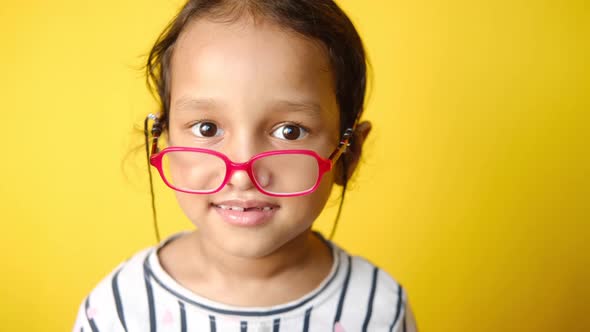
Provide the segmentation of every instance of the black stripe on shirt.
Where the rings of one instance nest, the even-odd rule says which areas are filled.
[[[406,316],[406,312],[404,310],[403,326],[402,332],[406,332],[407,326]]]
[[[186,332],[187,330],[186,313],[184,303],[183,303],[180,301],[178,301],[179,305],[180,314],[181,332]]]
[[[156,316],[154,298],[153,293],[153,289],[150,280],[149,273],[145,267],[144,268],[144,277],[147,295],[148,301],[149,314],[150,326],[150,331],[152,332],[156,332],[157,329],[156,324]]]
[[[116,306],[117,314],[120,322],[123,327],[124,331],[128,332],[127,331],[122,302],[119,290],[118,282],[118,278],[120,271],[121,273],[121,269],[120,268],[115,274],[112,280],[112,285],[113,295]]]
[[[402,307],[402,287],[399,283],[398,286],[398,296],[396,308],[396,311],[394,319],[390,327],[390,332],[394,330],[393,329],[395,326],[400,316],[401,311]]]
[[[280,328],[280,318],[276,318],[273,322],[273,332],[279,332]]]
[[[348,255],[348,262],[346,275],[343,287],[341,291],[340,298],[338,304],[336,315],[334,320],[334,324],[340,321],[341,316],[344,302],[346,295],[349,283],[351,272],[352,265],[351,256]]]
[[[86,299],[85,304],[85,314],[90,326],[92,331],[94,332],[98,332],[99,331],[94,321],[94,317],[90,318],[88,317],[88,313],[90,305],[89,304],[89,295]]]
[[[377,267],[375,267],[373,273],[372,281],[369,299],[368,303],[368,307],[362,331],[367,331],[368,325],[372,314],[373,304],[376,288],[377,279],[378,275],[378,271],[379,271]]]
[[[216,332],[216,321],[215,316],[209,315],[210,327],[210,332]]]
[[[248,324],[247,321],[242,321],[240,322],[241,332],[247,332],[248,328]]]
[[[305,313],[305,317],[304,322],[303,332],[308,332],[309,328],[311,312],[313,308],[312,306],[311,308],[307,309]]]

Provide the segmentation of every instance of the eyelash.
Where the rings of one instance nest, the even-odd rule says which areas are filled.
[[[194,126],[200,123],[209,122],[217,124],[216,123],[216,122],[212,120],[208,119],[199,119],[194,121],[193,121],[187,124],[186,123],[186,128],[189,129],[190,129]]]
[[[274,127],[275,129],[281,126],[290,125],[296,126],[302,128],[300,129],[304,129],[308,134],[310,131],[310,129],[306,126],[301,123],[302,122],[292,121],[286,121],[279,124]]]

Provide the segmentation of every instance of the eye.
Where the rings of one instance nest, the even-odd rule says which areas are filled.
[[[308,131],[300,126],[296,125],[288,124],[290,125],[283,125],[277,128],[272,132],[272,136],[278,138],[286,140],[296,140],[304,138],[308,133]]]
[[[202,121],[194,124],[191,126],[191,130],[193,134],[199,137],[212,137],[221,136],[224,132],[222,129],[218,128],[218,127],[215,123],[206,121]]]

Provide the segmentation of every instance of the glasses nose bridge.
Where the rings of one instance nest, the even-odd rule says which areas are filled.
[[[252,160],[249,160],[245,162],[239,163],[241,162],[236,162],[229,160],[228,178],[231,178],[234,173],[238,171],[244,171],[249,174],[250,173],[249,171]]]

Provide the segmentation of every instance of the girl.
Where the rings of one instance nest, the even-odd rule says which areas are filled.
[[[123,263],[98,285],[82,303],[73,331],[416,331],[405,291],[392,277],[362,258],[352,256],[311,229],[312,223],[324,208],[334,183],[345,188],[360,158],[362,145],[371,128],[369,122],[359,122],[365,96],[366,64],[362,42],[351,22],[332,0],[189,0],[159,38],[148,57],[147,74],[161,101],[160,115],[150,115],[152,126],[150,162],[167,185],[175,191],[179,205],[198,230],[172,236],[155,247],[142,251]]]

